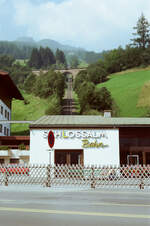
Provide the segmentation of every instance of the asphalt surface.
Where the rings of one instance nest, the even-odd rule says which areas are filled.
[[[26,226],[24,225],[33,226],[46,226],[50,225],[61,226],[79,226],[84,225],[89,226],[110,225],[141,226],[150,226],[150,191],[140,190],[131,191],[127,190],[93,190],[71,189],[58,189],[44,188],[36,186],[11,186],[7,187],[1,186],[0,189],[0,226]]]

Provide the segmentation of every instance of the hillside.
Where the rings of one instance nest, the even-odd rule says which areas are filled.
[[[98,87],[106,87],[111,93],[116,103],[120,110],[119,116],[124,117],[143,117],[147,116],[150,111],[150,100],[149,96],[150,84],[150,68],[146,68],[141,70],[135,69],[130,70],[110,75],[110,79],[106,82],[98,85]]]
[[[45,111],[47,107],[47,100],[45,99],[41,99],[32,95],[33,94],[27,94],[24,92],[22,92],[22,93],[24,97],[27,102],[27,104],[24,103],[24,101],[17,100],[13,100],[12,105],[12,120],[35,120],[39,118],[44,115],[45,115]],[[22,124],[24,125],[17,124],[15,124],[11,126],[11,132],[13,135],[16,134],[21,134],[19,135],[27,134],[29,133],[28,128],[28,124]]]
[[[62,50],[65,54],[68,60],[71,57],[69,56],[75,55],[82,61],[84,61],[89,64],[90,63],[94,63],[98,61],[99,59],[103,57],[103,52],[97,53],[93,51],[88,51],[82,48],[70,46],[71,45],[65,45],[61,43],[54,40],[48,39],[43,39],[39,41],[35,41],[33,38],[29,37],[23,37],[19,38],[15,41],[11,43],[14,43],[17,47],[22,48],[24,48],[24,46],[29,47],[35,47],[40,48],[40,46],[45,47],[43,48],[48,47],[54,52],[58,49]],[[26,57],[29,58],[29,57],[30,56]]]
[[[150,67],[145,69],[133,69],[126,71],[121,72],[110,75],[110,79],[107,82],[99,84],[98,87],[106,87],[111,93],[116,103],[120,110],[119,117],[144,117],[149,115],[150,113]],[[22,93],[27,103],[26,105],[23,101],[14,100],[12,104],[12,120],[35,120],[39,118],[44,115],[47,107],[47,100],[36,97],[31,94],[27,94],[23,91]],[[19,125],[15,124],[17,125],[12,125],[12,134],[21,134],[19,135],[29,134],[28,125]]]
[[[69,51],[76,51],[80,50],[80,49],[84,51],[84,49],[78,48],[72,46],[66,45],[64,45],[54,40],[48,39],[43,39],[39,41],[35,41],[33,38],[29,37],[21,37],[16,40],[16,44],[29,45],[30,47],[30,45],[34,47],[34,46],[39,47],[41,46],[45,48],[45,47],[49,47],[50,48],[54,51],[58,48],[64,51],[64,50]]]

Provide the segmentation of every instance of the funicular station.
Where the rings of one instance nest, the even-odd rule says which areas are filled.
[[[60,115],[58,116],[45,116],[34,122],[30,126],[30,162],[33,163],[67,164],[96,165],[146,165],[150,164],[150,118],[117,118],[94,116],[70,116]],[[53,148],[51,149],[48,144],[48,134],[51,130],[54,134],[55,140]]]

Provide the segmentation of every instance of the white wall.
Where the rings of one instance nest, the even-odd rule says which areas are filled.
[[[83,149],[84,151],[84,165],[92,164],[103,165],[119,165],[120,161],[119,152],[119,130],[117,129],[90,129],[92,130],[80,129],[81,130],[73,129],[69,130],[69,129],[62,130],[64,129],[51,130],[54,132],[55,136],[55,141],[54,148],[53,146],[54,151],[49,152],[50,148],[49,149],[47,135],[50,130],[51,129],[31,129],[30,134],[30,163],[44,163],[48,164],[50,161],[52,165],[53,163],[54,165],[54,153],[55,149],[70,150],[75,149],[75,150],[79,149]],[[103,142],[102,143],[109,146],[103,148],[102,147],[96,148],[84,148],[82,147],[83,143],[82,139],[86,139],[91,143],[95,142],[96,139],[97,143]],[[92,137],[89,133],[97,133],[97,137],[96,138]],[[74,137],[70,137],[66,138],[67,134]],[[100,133],[101,135],[105,135],[105,137],[99,137]],[[88,138],[84,137],[88,134],[89,134]],[[73,135],[74,132],[76,136],[74,136]],[[81,135],[80,137],[81,133],[83,133],[82,136]]]
[[[9,111],[9,121],[11,118],[11,111],[4,103],[0,98],[0,120],[8,120],[5,116],[5,111],[6,109],[8,113]],[[2,127],[2,132],[0,132],[0,136],[4,136],[4,127],[6,127],[9,131],[8,135],[10,135],[10,124],[3,124]],[[3,114],[1,114],[1,105],[3,108]]]

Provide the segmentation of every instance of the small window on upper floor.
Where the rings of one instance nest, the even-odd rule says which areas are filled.
[[[6,129],[7,135],[8,137],[9,135],[9,129],[8,128]]]
[[[3,116],[3,106],[1,106],[1,113]]]
[[[7,135],[7,129],[8,128],[4,127],[4,135]]]
[[[5,118],[7,118],[7,110],[5,110]]]
[[[0,133],[2,133],[2,124],[0,124]]]
[[[9,112],[7,112],[7,118],[9,121]]]

